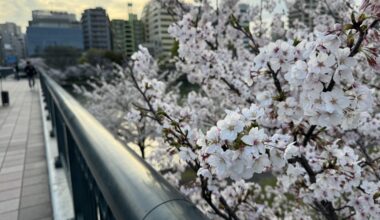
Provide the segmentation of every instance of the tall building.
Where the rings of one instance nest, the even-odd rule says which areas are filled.
[[[131,31],[132,34],[130,39],[131,39],[130,47],[133,48],[133,52],[137,51],[138,50],[138,46],[144,43],[145,39],[145,30],[144,25],[142,21],[137,19],[137,15],[135,14],[129,14],[129,19],[128,21]]]
[[[249,26],[250,22],[247,18],[248,18],[247,14],[249,9],[249,5],[244,3],[240,3],[239,5],[238,3],[239,12],[239,16],[242,16],[244,19],[241,20],[240,25],[244,28],[248,28],[249,30]],[[243,43],[247,49],[249,46],[250,41],[248,37],[244,37],[243,39]]]
[[[128,56],[132,55],[136,51],[138,50],[138,46],[144,42],[144,27],[142,21],[137,19],[137,15],[133,14],[129,14],[129,20],[119,20],[119,19],[111,21],[112,39],[113,51],[123,53]]]
[[[3,64],[10,65],[15,63],[20,59],[21,59],[25,57],[25,45],[24,36],[21,31],[21,28],[15,24],[7,22],[8,23],[0,24],[0,63],[5,63]]]
[[[82,32],[80,23],[76,19],[74,14],[66,12],[36,10],[32,12],[32,21],[29,21],[29,25],[27,28],[26,34],[27,56],[39,56],[43,54],[45,49],[50,46],[64,46],[71,47],[79,49],[83,49]]]
[[[294,23],[297,21],[302,23],[306,26],[309,27],[313,27],[313,17],[308,14],[307,10],[311,10],[316,9],[318,5],[318,1],[316,0],[296,0],[292,8],[290,8],[288,16],[289,24],[290,27],[294,27]]]
[[[329,14],[328,10],[325,8],[323,4],[321,4],[321,1],[317,0],[296,0],[292,7],[289,10],[288,15],[289,27],[293,28],[294,27],[294,22],[297,21],[302,23],[307,27],[313,29],[315,26],[313,21],[315,17],[315,16],[310,13],[318,11],[320,15],[321,14]]]
[[[126,52],[127,36],[127,22],[126,20],[116,19],[111,21],[112,39],[112,41],[113,51],[117,52],[122,53]]]
[[[151,55],[152,53],[155,57],[166,56],[170,56],[172,48],[174,43],[174,39],[169,35],[168,31],[168,27],[174,22],[173,18],[166,9],[161,8],[159,4],[156,4],[151,1],[147,3],[143,10],[142,15],[142,20],[144,24],[145,30],[145,37],[146,41],[144,45],[149,48]]]
[[[86,50],[92,48],[97,49],[112,50],[111,37],[111,27],[110,23],[109,18],[106,12],[103,8],[98,7],[93,9],[87,9],[82,13],[81,24],[82,22],[83,36],[84,47]]]

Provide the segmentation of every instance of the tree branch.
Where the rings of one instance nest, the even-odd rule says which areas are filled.
[[[282,96],[283,92],[280,81],[279,81],[278,77],[277,77],[280,70],[280,69],[276,72],[274,71],[269,63],[267,63],[267,67],[268,67],[272,77],[274,81],[275,86],[280,96],[281,94]]]
[[[128,68],[129,68],[131,77],[133,82],[135,86],[135,87],[143,97],[144,100],[148,106],[148,107],[150,111],[153,115],[156,121],[161,125],[162,125],[162,123],[157,113],[154,109],[150,101],[150,100],[142,90],[139,86],[136,79],[134,75],[133,66],[127,64]]]
[[[241,96],[241,92],[233,85],[229,82],[223,77],[221,77],[221,80],[228,86],[230,90],[237,94],[239,96]]]
[[[259,46],[255,40],[252,34],[249,30],[247,31],[245,30],[243,26],[241,26],[237,18],[232,14],[231,17],[231,23],[232,27],[241,32],[250,40],[253,45],[254,46],[250,45],[252,49],[254,54],[259,54]]]

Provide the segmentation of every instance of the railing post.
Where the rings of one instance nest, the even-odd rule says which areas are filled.
[[[96,199],[95,192],[94,188],[96,187],[89,171],[80,154],[78,147],[71,134],[66,128],[66,126],[63,126],[64,130],[66,144],[66,148],[68,151],[68,163],[69,173],[73,199],[75,219],[85,220],[90,219],[98,219],[98,212]]]
[[[56,133],[56,105],[53,101],[51,97],[50,100],[51,100],[50,105],[50,113],[52,125],[52,128],[50,132],[50,137],[55,137]]]
[[[54,124],[56,126],[52,128],[52,131],[56,134],[56,138],[58,147],[58,155],[55,159],[55,166],[56,168],[60,168],[62,167],[62,163],[67,163],[67,159],[66,156],[67,154],[66,149],[64,129],[65,125],[63,121],[63,119],[56,105],[53,105],[52,114],[52,124],[54,120]]]

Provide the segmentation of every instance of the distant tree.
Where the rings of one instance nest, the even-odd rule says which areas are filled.
[[[66,68],[67,67],[77,65],[81,56],[81,50],[76,48],[64,46],[50,46],[45,49],[42,57],[45,59],[46,64],[54,68],[60,69],[62,70]]]
[[[121,65],[123,61],[123,56],[121,53],[117,53],[117,52],[99,49],[90,49],[85,53],[84,53],[80,60],[80,63],[88,63],[94,66],[98,65],[102,66],[107,65],[111,62]]]
[[[112,51],[105,51],[103,55],[104,57],[104,58],[108,59],[108,60],[118,64],[121,65],[123,62],[123,54],[121,53],[116,52]]]

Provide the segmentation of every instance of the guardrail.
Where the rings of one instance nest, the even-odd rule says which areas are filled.
[[[41,86],[45,97],[53,128],[52,135],[57,137],[59,157],[65,170],[73,200],[75,219],[93,220],[98,219],[144,219],[167,220],[171,219],[192,220],[207,219],[189,200],[173,187],[157,172],[133,151],[119,142],[89,113],[70,95],[45,73],[41,72]]]
[[[10,75],[15,74],[13,68],[9,67],[0,67],[0,77],[6,78],[6,77]]]

